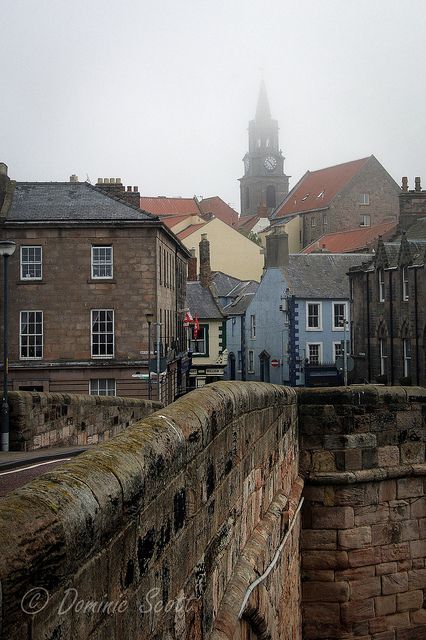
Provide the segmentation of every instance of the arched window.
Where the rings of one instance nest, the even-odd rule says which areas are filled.
[[[266,193],[266,200],[267,208],[275,208],[276,206],[276,195],[275,186],[271,185],[270,184],[267,188]]]
[[[244,196],[245,204],[245,209],[248,210],[250,209],[250,192],[249,187],[245,187],[245,192]]]

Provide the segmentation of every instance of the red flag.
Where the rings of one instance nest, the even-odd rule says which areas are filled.
[[[199,331],[199,323],[198,316],[196,316],[195,319],[194,329],[193,332],[194,339],[195,341],[198,337]]]

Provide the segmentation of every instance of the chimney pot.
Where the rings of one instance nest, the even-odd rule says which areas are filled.
[[[97,184],[103,184],[103,178],[98,178],[97,180]]]
[[[0,175],[7,176],[8,174],[8,168],[6,164],[2,162],[0,162]]]
[[[415,177],[415,191],[421,191],[421,178],[419,177]]]
[[[138,186],[133,186],[133,192],[138,192]]]
[[[121,184],[122,180],[121,178],[116,178],[115,180],[116,184]]]
[[[127,192],[131,192],[132,191],[132,187],[131,186],[127,186]]]
[[[74,174],[73,173],[70,177],[70,183],[78,183],[78,176]]]
[[[407,192],[408,190],[408,178],[406,177],[402,177],[402,187],[401,187],[403,192]]]

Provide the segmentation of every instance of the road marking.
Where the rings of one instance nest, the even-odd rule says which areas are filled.
[[[0,472],[0,476],[16,473],[42,466],[59,462],[69,461],[72,459],[70,458],[59,458],[61,459],[50,460],[52,461],[47,461],[31,465],[31,466],[24,467],[20,467],[16,469],[8,471],[2,472]]]

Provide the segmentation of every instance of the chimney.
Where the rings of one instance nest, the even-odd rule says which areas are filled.
[[[10,178],[8,176],[8,168],[6,164],[0,161],[0,210],[1,210],[5,199],[7,190],[10,182]]]
[[[98,178],[96,186],[107,194],[120,199],[133,205],[140,208],[140,194],[137,186],[127,186],[127,189],[122,183],[122,178]]]
[[[69,179],[70,183],[78,183],[79,181],[78,176],[74,174],[72,174]]]
[[[402,177],[402,187],[401,187],[403,192],[407,192],[408,190],[408,178],[406,177]]]
[[[421,178],[419,177],[415,177],[415,191],[417,192],[421,191]]]
[[[188,272],[187,281],[197,281],[197,261],[195,248],[191,248],[191,256],[188,261]]]
[[[200,268],[200,275],[199,279],[202,286],[206,288],[210,285],[211,279],[210,254],[210,244],[207,238],[207,234],[201,234],[201,240],[199,244]]]
[[[288,235],[283,229],[275,228],[266,238],[265,268],[279,268],[287,266],[289,261],[288,239]]]

